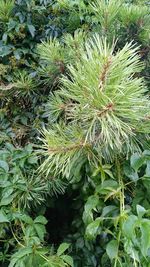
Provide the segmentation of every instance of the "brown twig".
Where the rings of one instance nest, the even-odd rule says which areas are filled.
[[[48,148],[48,152],[52,153],[53,152],[66,152],[76,149],[86,147],[90,147],[91,145],[90,144],[86,144],[83,142],[81,142],[81,143],[68,146],[68,147],[53,148]]]
[[[114,109],[114,104],[112,103],[110,103],[100,111],[96,114],[100,117],[106,114],[108,110],[109,111],[113,111]]]
[[[107,78],[107,73],[108,75],[109,68],[111,64],[111,58],[108,58],[106,64],[105,62],[103,70],[100,76],[99,88],[102,92],[103,91],[105,83]]]

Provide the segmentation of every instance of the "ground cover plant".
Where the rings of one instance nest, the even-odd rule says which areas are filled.
[[[138,0],[106,0],[56,0],[0,0],[0,7],[0,194],[0,263],[2,267],[28,267],[32,266],[45,267],[116,267],[123,266],[150,267],[150,204],[149,200],[150,186],[150,145],[149,141],[150,123],[149,77],[150,63],[150,6],[148,1]]]

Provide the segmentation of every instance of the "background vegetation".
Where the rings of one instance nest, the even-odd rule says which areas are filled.
[[[61,267],[65,266],[86,267],[133,266],[150,267],[150,178],[149,109],[150,35],[150,12],[149,2],[144,0],[93,0],[0,0],[0,7],[0,263],[2,267],[28,267],[32,266],[45,267]]]

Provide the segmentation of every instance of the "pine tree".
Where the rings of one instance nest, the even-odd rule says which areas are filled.
[[[123,154],[127,155],[139,150],[146,141],[146,135],[150,133],[149,118],[149,111],[150,103],[146,95],[147,89],[143,79],[139,74],[143,67],[138,51],[139,48],[131,43],[127,44],[119,51],[115,52],[115,44],[109,46],[106,39],[102,39],[97,35],[85,42],[85,50],[81,55],[74,65],[68,65],[68,76],[63,76],[61,80],[61,88],[51,96],[51,100],[48,106],[49,110],[49,117],[52,118],[52,122],[57,121],[51,128],[43,130],[43,149],[42,153],[47,157],[41,166],[41,170],[48,174],[53,171],[56,175],[60,174],[69,177],[71,171],[80,161],[88,159],[90,164],[97,164],[98,161],[104,159],[105,162],[114,162],[115,158]]]

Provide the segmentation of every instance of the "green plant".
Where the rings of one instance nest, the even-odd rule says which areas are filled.
[[[88,41],[85,45],[85,51],[74,66],[69,64],[68,70],[70,74],[69,77],[62,77],[61,81],[62,85],[61,89],[54,94],[53,99],[53,105],[49,106],[52,113],[49,117],[58,121],[49,129],[43,131],[43,149],[39,152],[46,157],[39,170],[47,176],[53,172],[55,176],[60,175],[66,177],[71,183],[74,176],[75,169],[77,168],[79,173],[84,167],[84,165],[88,163],[91,169],[95,168],[92,184],[95,190],[94,194],[88,197],[83,216],[83,220],[86,226],[85,235],[87,239],[95,239],[105,226],[105,221],[112,220],[106,230],[113,237],[106,247],[106,252],[108,257],[114,266],[124,263],[132,263],[136,266],[137,259],[132,256],[126,248],[126,243],[124,243],[124,253],[121,257],[119,251],[124,235],[122,228],[128,221],[128,214],[129,210],[125,208],[124,196],[125,192],[125,185],[121,173],[120,156],[129,155],[135,151],[141,151],[142,146],[148,145],[148,140],[145,135],[149,133],[149,125],[148,121],[149,113],[149,101],[146,95],[146,87],[144,81],[138,75],[142,68],[137,48],[131,44],[125,45],[123,49],[113,54],[114,48],[107,45],[106,41],[97,36],[93,39]],[[112,198],[117,200],[117,206],[105,206],[103,204]],[[105,207],[100,217],[95,217],[93,212],[100,212],[98,208]],[[108,162],[112,162],[115,167],[114,175],[111,171]],[[112,232],[111,227],[115,227],[115,233]],[[145,252],[147,256],[148,243]],[[99,182],[97,179],[100,172]],[[113,210],[114,216],[110,215]],[[103,162],[107,163],[105,168]],[[105,202],[100,202],[100,198]]]
[[[120,16],[121,20],[125,26],[126,26],[132,23],[136,23],[141,24],[139,23],[143,24],[144,20],[147,16],[148,12],[148,7],[144,6],[140,7],[137,5],[129,5],[127,4],[122,6],[120,12]]]
[[[0,21],[4,23],[8,22],[9,18],[11,17],[12,11],[14,7],[14,0],[2,0],[0,4]]]
[[[53,248],[42,248],[42,242],[44,242],[44,236],[46,232],[45,225],[47,221],[44,216],[38,216],[33,220],[30,216],[16,212],[12,212],[11,214],[7,215],[1,209],[0,216],[0,222],[6,224],[11,224],[9,225],[11,233],[15,240],[16,246],[18,246],[18,250],[12,255],[10,262],[9,267],[16,267],[29,265],[27,266],[33,266],[37,263],[37,266],[53,266],[57,267],[66,266],[73,266],[73,262],[70,256],[63,254],[69,248],[69,244],[65,243],[62,244],[58,247],[56,255]],[[20,225],[22,233],[18,232],[18,226]]]
[[[71,79],[66,77],[62,77],[63,88],[55,93],[52,109],[52,116],[53,120],[56,113],[56,120],[63,111],[64,113],[66,125],[61,123],[54,125],[52,129],[43,131],[45,145],[43,151],[47,157],[46,161],[41,165],[41,170],[48,171],[53,170],[57,174],[61,173],[68,176],[71,170],[74,166],[81,158],[85,158],[94,163],[97,159],[114,160],[117,154],[123,153],[128,154],[136,149],[140,149],[139,142],[140,134],[145,133],[149,133],[148,119],[149,109],[149,101],[146,95],[146,88],[141,78],[132,76],[141,71],[142,67],[138,54],[137,49],[130,44],[125,46],[121,51],[113,55],[114,48],[106,46],[106,40],[101,40],[97,35],[94,39],[85,44],[86,50],[82,55],[80,59],[75,66],[69,66],[68,69],[70,73]],[[92,70],[90,67],[92,64]],[[141,127],[139,123],[142,123]]]
[[[109,1],[102,1],[104,0],[98,1],[93,1],[95,2],[91,4],[91,10],[94,12],[97,19],[101,25],[102,27],[102,32],[103,30],[104,34],[107,34],[107,31],[110,31],[111,26],[113,25],[117,17],[119,11],[122,4],[122,1],[111,0]]]
[[[1,0],[0,5],[0,55],[1,59],[0,70],[0,263],[1,267],[42,266],[106,267],[110,266],[114,267],[149,267],[149,176],[149,81],[150,59],[149,55],[150,31],[149,3],[143,0],[109,1],[75,0],[26,0],[6,1]],[[64,252],[68,250],[69,255]]]
[[[66,72],[66,68],[67,64],[74,62],[79,58],[82,53],[84,40],[86,39],[86,35],[82,30],[78,30],[74,32],[74,37],[70,34],[65,34],[61,42],[56,39],[57,38],[52,39],[52,38],[47,41],[42,42],[37,48],[37,51],[40,57],[40,66],[38,70],[38,73],[41,78],[41,83],[48,86],[56,86],[59,82],[59,80],[60,76]]]
[[[37,85],[35,81],[31,76],[30,74],[25,71],[16,73],[15,74],[13,81],[13,85],[12,85],[17,92],[14,93],[17,94],[19,96],[20,93],[22,97],[28,97],[32,94],[36,93],[37,87]]]

